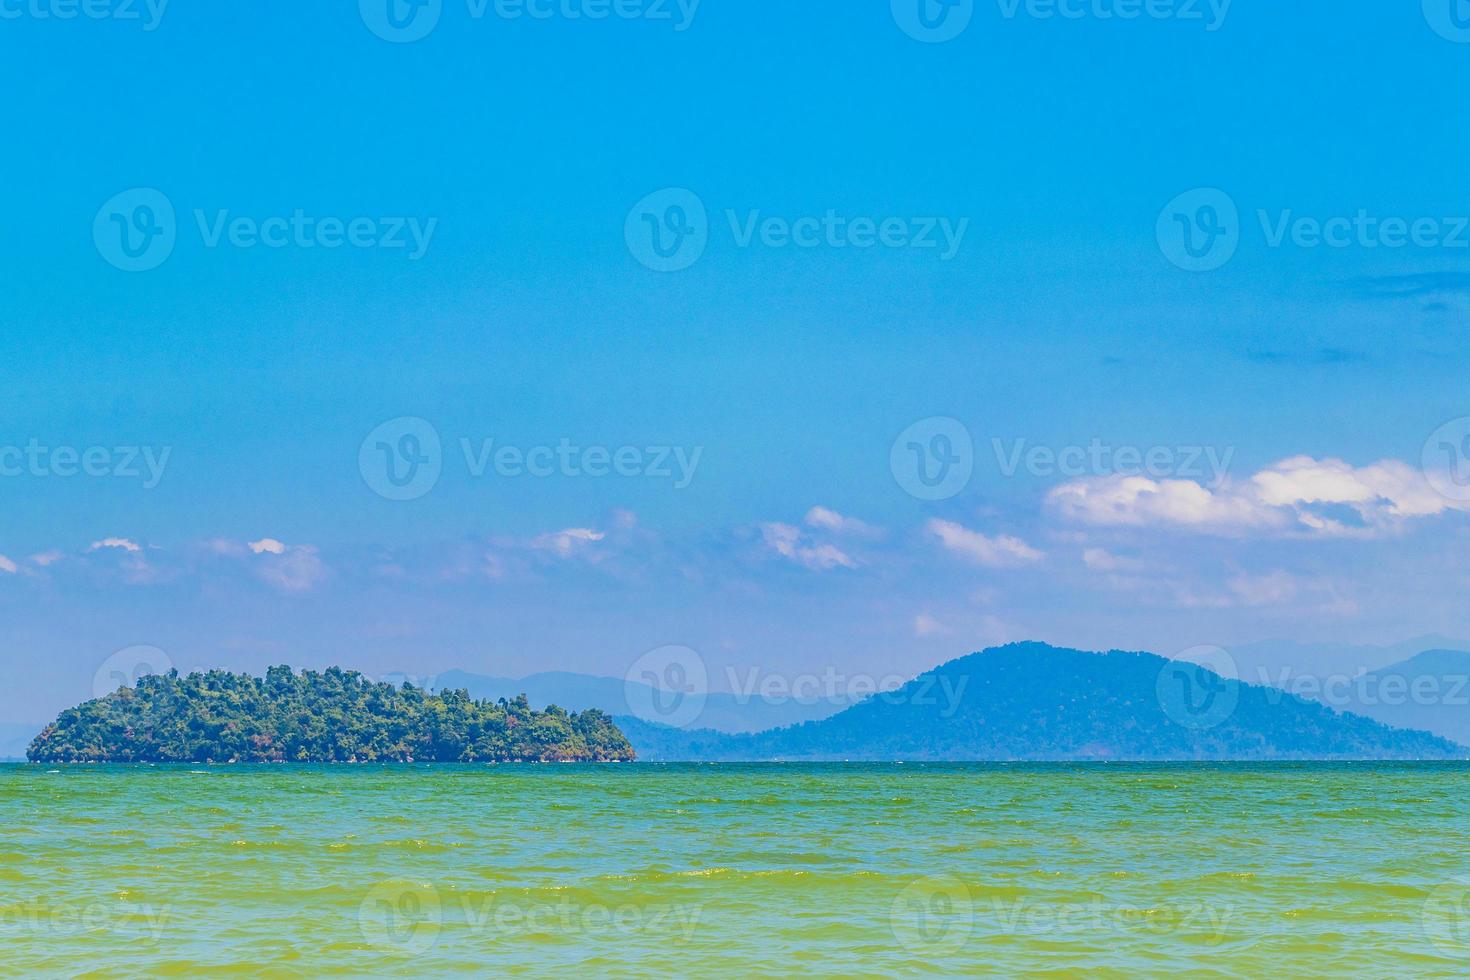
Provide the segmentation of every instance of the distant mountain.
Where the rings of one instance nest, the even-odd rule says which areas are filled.
[[[598,709],[611,715],[628,715],[635,710],[629,701],[627,683],[621,679],[564,672],[543,672],[516,679],[479,675],[456,670],[436,676],[431,685],[434,690],[464,689],[473,697],[492,700],[511,699],[525,693],[532,706],[540,708],[555,705],[568,710]],[[829,717],[849,706],[857,699],[765,699],[757,695],[746,697],[728,693],[709,693],[695,722],[700,727],[728,733],[751,733]],[[634,686],[647,693],[640,705],[654,702],[653,688],[635,682]]]
[[[39,732],[44,728],[44,724],[0,723],[0,761],[20,761],[25,759],[27,747]]]
[[[1229,651],[1237,666],[1237,678],[1254,683],[1282,686],[1281,679],[1295,675],[1323,677],[1344,673],[1349,675],[1381,669],[1403,661],[1423,651],[1434,649],[1470,649],[1470,643],[1436,635],[1425,635],[1387,645],[1353,644],[1272,640],[1229,647]]]
[[[1421,729],[1470,746],[1470,651],[1433,648],[1381,669],[1354,675],[1350,673],[1298,674],[1283,677],[1281,687],[1294,694],[1315,700],[1337,709],[1360,714],[1392,726]]]
[[[643,760],[1145,760],[1436,759],[1470,757],[1470,750],[1425,732],[1400,730],[1262,686],[1225,679],[1205,668],[1139,652],[1092,653],[1022,642],[988,650],[943,664],[890,694],[875,696],[830,718],[752,735],[729,735],[708,731],[682,731],[625,717],[614,718]]]

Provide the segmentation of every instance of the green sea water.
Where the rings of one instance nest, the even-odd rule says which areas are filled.
[[[0,974],[7,976],[677,976],[1063,976],[1373,977],[1470,976],[1470,768],[1457,764],[1282,765],[691,765],[406,767],[0,767]]]

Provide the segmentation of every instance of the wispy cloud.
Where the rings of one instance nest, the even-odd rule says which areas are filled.
[[[938,519],[931,519],[926,526],[927,531],[939,540],[943,547],[971,561],[990,567],[1012,567],[1039,562],[1045,557],[1043,552],[1033,547],[1020,538],[1007,535],[990,536],[954,522]]]
[[[111,537],[92,542],[87,551],[92,552],[107,549],[118,549],[133,553],[141,552],[141,546],[132,540],[120,537]]]
[[[841,535],[848,535],[864,538],[876,538],[882,536],[882,530],[855,518],[846,516],[824,506],[818,505],[811,508],[805,516],[804,520],[807,526]]]
[[[769,549],[784,558],[810,569],[822,571],[840,568],[857,568],[857,561],[835,544],[817,541],[794,526],[777,522],[760,524],[762,540]]]
[[[1470,293],[1470,272],[1438,271],[1417,274],[1368,277],[1353,280],[1349,283],[1359,294],[1371,298],[1414,298],[1441,295]]]
[[[605,532],[589,528],[579,528],[573,527],[537,536],[532,542],[532,547],[538,550],[551,553],[564,558],[583,552],[588,547],[604,540],[606,536]]]
[[[255,573],[261,580],[285,592],[300,593],[312,590],[328,576],[328,570],[316,547],[308,545],[286,545],[273,539],[266,539],[248,545],[256,557],[252,563]]]

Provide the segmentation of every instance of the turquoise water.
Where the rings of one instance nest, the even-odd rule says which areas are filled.
[[[548,975],[726,977],[812,975],[1172,976],[1188,971],[1217,976],[1470,976],[1470,767],[1459,764],[1279,766],[668,765],[480,767],[0,767],[0,941],[5,976],[349,976]]]

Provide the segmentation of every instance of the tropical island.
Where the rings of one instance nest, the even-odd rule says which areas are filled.
[[[571,713],[554,706],[534,711],[526,699],[476,700],[463,690],[431,693],[407,684],[397,687],[337,667],[297,673],[285,665],[270,668],[263,678],[218,670],[181,676],[177,671],[142,677],[136,684],[64,711],[31,742],[26,756],[33,762],[223,763],[522,762],[632,761],[634,750],[607,714],[594,709]]]

